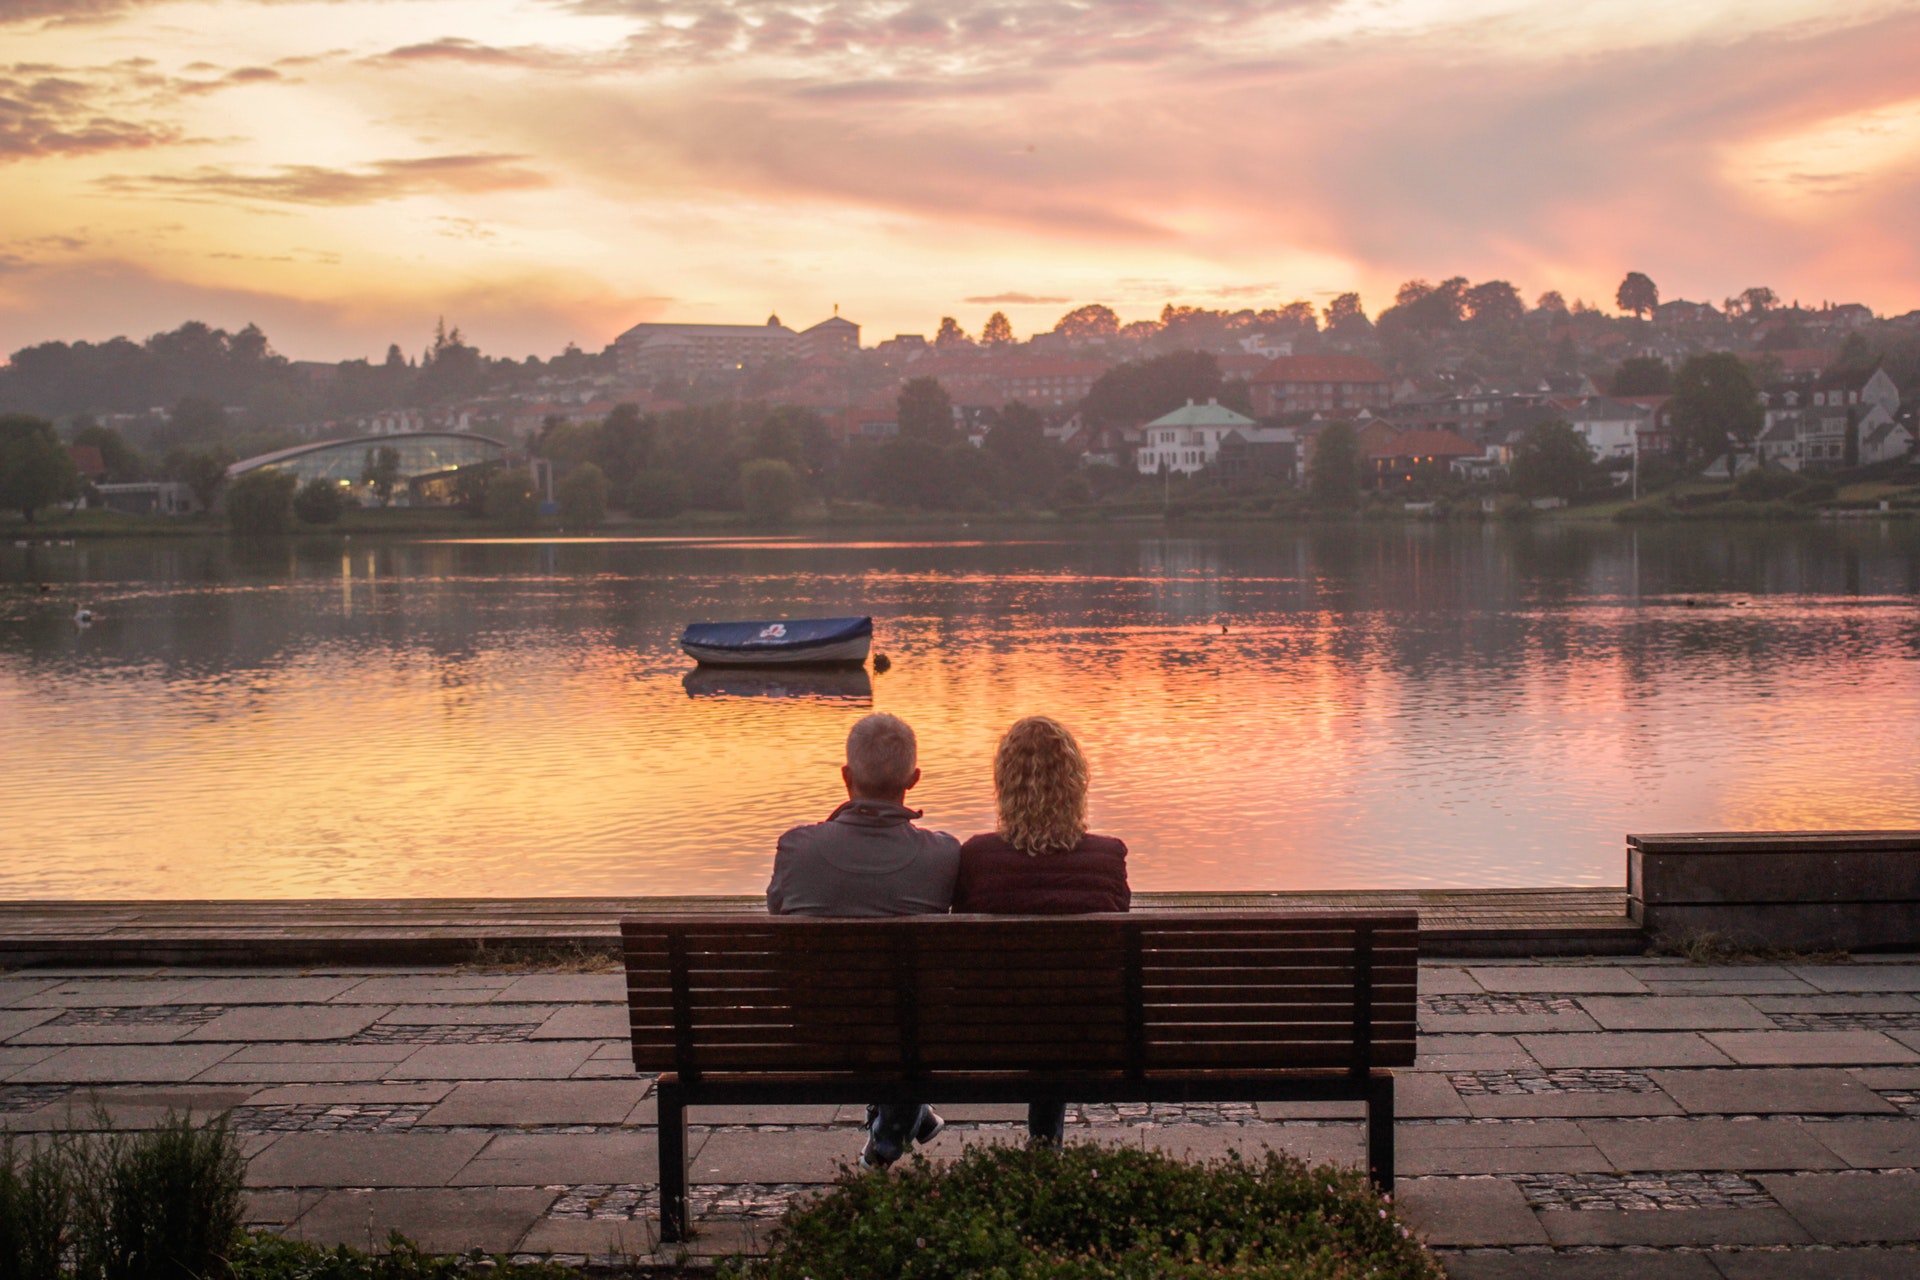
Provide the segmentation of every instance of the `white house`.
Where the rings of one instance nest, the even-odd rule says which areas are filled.
[[[1204,406],[1189,400],[1185,406],[1148,423],[1142,428],[1143,440],[1136,453],[1136,465],[1141,474],[1157,474],[1164,466],[1169,472],[1192,474],[1212,464],[1217,457],[1221,440],[1230,432],[1238,430],[1244,439],[1253,439],[1254,424],[1252,419],[1209,399]]]
[[[1644,408],[1604,397],[1593,397],[1565,415],[1568,422],[1587,442],[1597,460],[1629,459],[1635,455],[1638,436],[1650,424],[1651,414]]]

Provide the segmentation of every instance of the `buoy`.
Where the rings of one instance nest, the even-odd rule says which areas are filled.
[[[1220,629],[1222,634],[1224,635],[1229,633],[1228,624],[1222,623]]]
[[[891,665],[890,657],[883,653],[876,653],[873,658],[873,668],[876,673],[884,672],[890,669]]]
[[[47,583],[39,583],[37,586],[38,591],[43,594],[51,593],[53,589],[52,585]]]
[[[86,626],[95,621],[96,615],[88,607],[82,606],[76,609],[74,620],[79,626]]]

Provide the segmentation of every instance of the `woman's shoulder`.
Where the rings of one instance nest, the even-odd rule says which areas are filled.
[[[1123,840],[1116,837],[1087,833],[1082,839],[1076,851],[1083,853],[1103,854],[1124,859],[1129,851]]]

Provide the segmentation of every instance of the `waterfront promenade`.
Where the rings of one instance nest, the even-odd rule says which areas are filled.
[[[1399,1083],[1400,1204],[1460,1278],[1635,1276],[1635,1280],[1915,1277],[1920,1263],[1920,956],[1865,957],[1846,963],[1696,965],[1675,957],[1431,959],[1422,963],[1420,1061]],[[0,975],[0,1124],[30,1133],[90,1119],[96,1100],[117,1126],[141,1125],[176,1107],[231,1112],[248,1154],[251,1220],[297,1236],[366,1245],[399,1228],[430,1248],[671,1262],[653,1243],[655,1144],[649,1080],[633,1075],[626,1045],[621,974],[485,967],[334,964],[299,967],[26,968]],[[714,1108],[692,1132],[696,1257],[757,1246],[782,1205],[829,1180],[860,1148],[857,1108]],[[1081,1107],[1069,1113],[1070,1138],[1146,1144],[1196,1156],[1278,1149],[1316,1161],[1359,1162],[1361,1127],[1340,1104]],[[951,1107],[936,1157],[971,1142],[1019,1140],[1019,1109]]]

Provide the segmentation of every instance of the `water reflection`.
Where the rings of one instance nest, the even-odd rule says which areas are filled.
[[[0,895],[83,897],[750,892],[763,886],[772,836],[834,807],[845,728],[870,706],[906,715],[922,735],[926,820],[965,835],[990,826],[992,745],[1010,720],[1040,710],[1072,723],[1094,757],[1096,823],[1128,838],[1144,889],[1619,883],[1625,830],[1747,826],[1920,826],[1910,764],[1920,746],[1920,530],[1870,523],[1749,529],[1346,527],[1187,537],[1044,533],[1019,541],[303,541],[251,549],[209,539],[0,549]],[[870,614],[894,670],[822,685],[813,673],[692,675],[674,640],[688,618]],[[80,601],[102,614],[90,629],[71,622]]]
[[[866,669],[784,669],[720,668],[695,667],[683,677],[682,684],[689,697],[720,697],[785,699],[806,698],[854,703],[864,707],[871,707],[874,692],[872,679]]]

